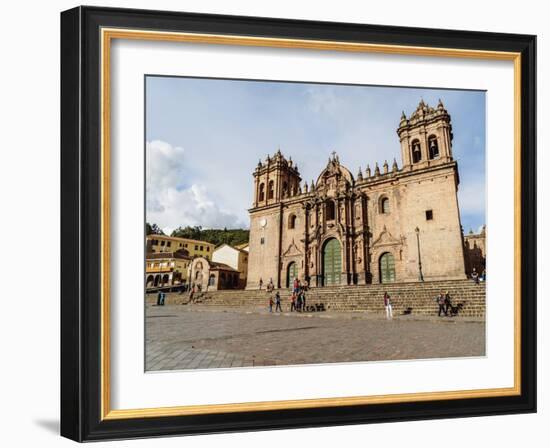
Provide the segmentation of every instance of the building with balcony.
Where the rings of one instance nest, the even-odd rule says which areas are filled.
[[[189,268],[192,259],[187,253],[185,249],[180,249],[174,252],[146,253],[145,284],[146,289],[153,289],[165,287],[179,286],[183,286],[187,285]]]

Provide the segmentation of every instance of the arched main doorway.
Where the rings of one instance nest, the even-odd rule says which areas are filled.
[[[291,287],[293,285],[294,279],[298,277],[298,271],[297,266],[295,262],[291,262],[288,266],[287,270],[287,274],[286,283],[287,288]]]
[[[323,249],[323,285],[327,286],[340,284],[342,267],[341,252],[341,246],[338,240],[334,238],[331,238],[325,243]]]
[[[388,252],[382,254],[379,260],[380,283],[390,283],[395,282],[395,263],[394,258],[392,254]]]

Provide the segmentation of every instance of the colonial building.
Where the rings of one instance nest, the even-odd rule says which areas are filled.
[[[197,257],[192,260],[189,270],[190,276],[190,286],[195,287],[200,291],[212,291],[226,289],[239,289],[239,271],[228,265],[223,263],[211,261],[204,257]]]
[[[485,270],[486,264],[486,228],[484,225],[479,233],[475,233],[471,230],[464,238],[466,261],[466,271],[468,275],[471,275],[474,267],[479,275]]]
[[[174,252],[146,253],[145,285],[147,289],[170,286],[185,285],[187,282],[189,267],[191,262],[191,258],[183,248]]]
[[[219,263],[222,263],[231,267],[239,272],[239,277],[238,288],[243,289],[245,288],[248,268],[248,258],[249,254],[246,250],[231,246],[227,244],[222,244],[221,246],[216,248],[213,252],[212,261]],[[246,248],[246,245],[242,246]]]
[[[441,102],[434,109],[422,101],[409,118],[403,113],[397,131],[401,148],[401,169],[396,161],[358,171],[355,178],[334,153],[315,182],[303,185],[298,166],[280,152],[258,164],[254,172],[254,201],[250,212],[250,232],[247,289],[254,289],[272,280],[277,287],[286,287],[295,278],[307,280],[311,286],[340,285],[451,279],[465,279],[465,264],[464,245],[457,196],[459,181],[457,163],[453,158],[451,117]]]
[[[205,241],[161,235],[146,235],[146,253],[155,253],[174,252],[178,250],[184,249],[190,257],[200,256],[204,256],[205,258],[212,259],[212,254],[216,245]]]

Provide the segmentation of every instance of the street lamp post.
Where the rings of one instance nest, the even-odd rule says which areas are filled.
[[[420,241],[419,237],[420,229],[416,226],[415,230],[417,241],[418,262],[419,276],[419,281],[423,282],[424,280],[422,270],[421,256],[420,247]]]

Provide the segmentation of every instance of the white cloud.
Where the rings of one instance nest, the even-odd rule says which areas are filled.
[[[147,142],[146,149],[146,209],[147,221],[156,224],[168,233],[179,226],[195,226],[199,225],[205,228],[242,227],[243,223],[238,219],[237,215],[223,209],[214,199],[206,186],[194,181],[192,177],[192,170],[187,169],[185,162],[185,150],[160,140]]]
[[[339,112],[343,109],[345,110],[346,102],[342,97],[337,95],[333,88],[326,86],[319,87],[317,86],[306,88],[305,92],[307,104],[311,110],[317,113],[322,113],[332,117],[338,117]]]

